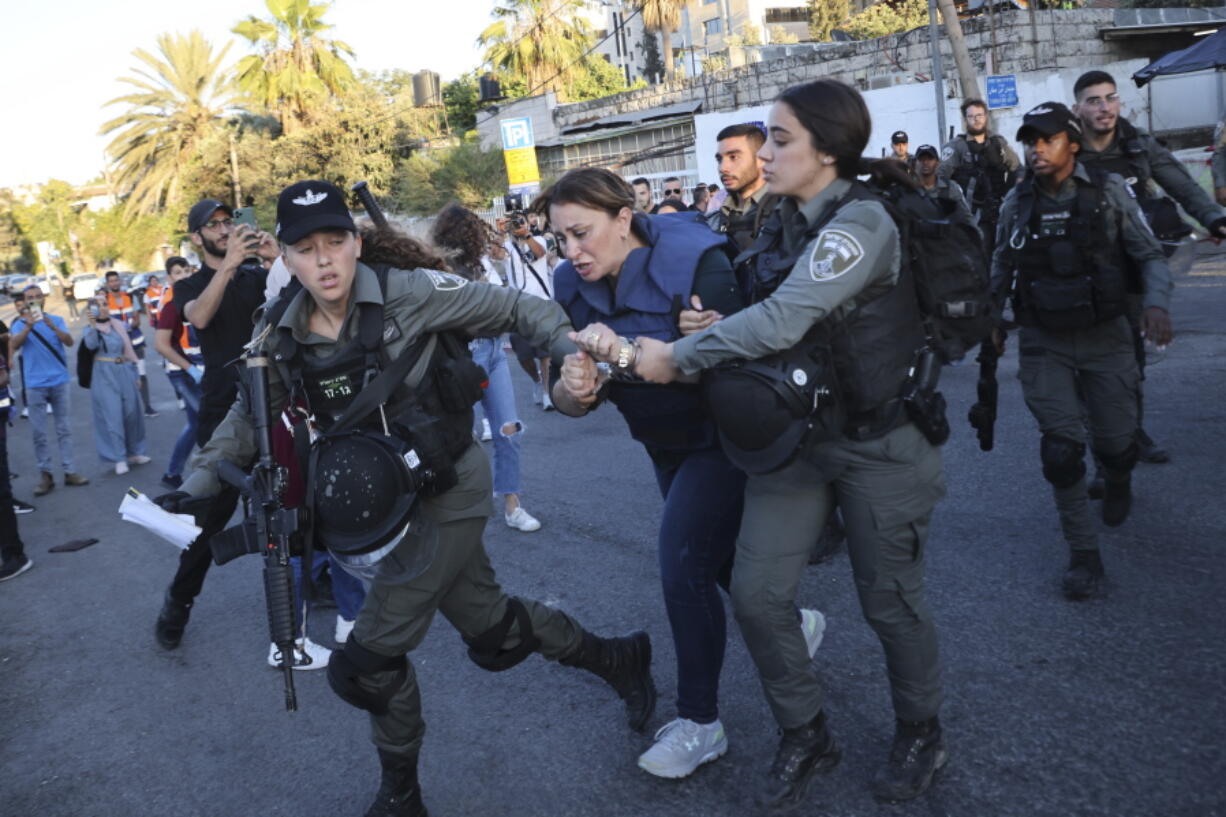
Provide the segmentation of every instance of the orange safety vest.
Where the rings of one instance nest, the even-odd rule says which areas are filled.
[[[199,345],[195,338],[194,330],[180,312],[179,318],[180,322],[180,334],[178,345],[183,356],[196,363],[201,354]],[[166,286],[161,294],[167,304],[173,301],[173,284]],[[168,360],[164,362],[169,371],[180,371],[182,369]]]
[[[147,311],[149,314],[151,323],[156,325],[157,318],[161,308],[161,298],[166,288],[159,282],[155,279],[152,279],[150,284],[146,287],[145,299]]]
[[[136,311],[131,296],[123,292],[113,292],[107,288],[105,293],[108,309],[113,316],[117,316],[128,328],[131,341],[134,347],[144,343],[144,338],[138,329],[134,330],[137,334],[133,334],[133,321],[136,315]]]

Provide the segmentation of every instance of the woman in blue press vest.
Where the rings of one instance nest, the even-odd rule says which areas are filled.
[[[745,476],[726,459],[696,383],[653,385],[627,375],[633,349],[626,337],[645,336],[667,341],[679,338],[678,313],[696,295],[704,309],[728,316],[744,305],[724,247],[726,239],[688,213],[651,216],[634,213],[634,191],[623,179],[608,170],[585,168],[570,171],[539,197],[533,209],[546,210],[564,249],[565,260],[554,271],[555,296],[578,329],[573,338],[581,350],[565,359],[552,394],[560,412],[581,417],[608,398],[623,414],[632,437],[644,446],[652,462],[665,503],[657,542],[663,591],[677,658],[677,718],[657,730],[654,745],[640,756],[638,766],[659,777],[680,778],[726,753],[728,741],[718,715],[718,685],[726,641],[726,619],[718,586],[726,587],[742,509]],[[818,611],[804,610],[798,614],[812,655],[820,642],[826,624]],[[606,370],[597,360],[613,361]]]

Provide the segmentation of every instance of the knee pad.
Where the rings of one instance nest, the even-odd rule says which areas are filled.
[[[468,656],[478,666],[488,671],[497,672],[509,669],[520,663],[539,648],[541,642],[535,635],[531,619],[524,604],[514,597],[508,597],[507,608],[500,622],[478,636],[462,638],[468,646]],[[502,646],[513,624],[518,624],[520,643],[511,649],[505,651]]]
[[[1134,440],[1123,451],[1112,454],[1107,453],[1095,447],[1095,453],[1106,470],[1121,473],[1128,473],[1134,468],[1139,458],[1139,446]]]
[[[1044,434],[1041,440],[1041,458],[1043,475],[1056,489],[1072,488],[1084,475],[1086,470],[1084,459],[1086,448],[1085,444],[1058,435]]]
[[[404,685],[408,672],[408,664],[406,656],[389,657],[376,654],[366,649],[350,637],[343,649],[333,652],[327,671],[329,683],[335,693],[349,704],[377,715],[386,714],[391,697]],[[391,681],[370,692],[358,684],[358,678],[372,676],[376,673],[395,670],[396,674]]]

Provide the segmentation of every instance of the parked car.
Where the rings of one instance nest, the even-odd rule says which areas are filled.
[[[48,276],[37,276],[33,278],[33,282],[37,284],[45,296],[50,296],[53,288]]]
[[[8,294],[8,281],[14,276],[11,274],[4,275],[0,275],[0,294]]]
[[[92,273],[83,273],[72,276],[73,295],[78,300],[85,300],[94,297],[97,290],[104,284],[102,276]]]
[[[11,298],[20,294],[29,286],[35,282],[33,276],[22,274],[17,274],[10,277],[6,284],[6,289]]]

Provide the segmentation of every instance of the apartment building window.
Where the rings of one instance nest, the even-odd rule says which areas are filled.
[[[723,24],[722,18],[717,17],[703,22],[705,35],[716,35],[721,33]]]
[[[778,8],[767,8],[765,14],[765,22],[768,24],[805,23],[809,22],[809,9],[806,7],[780,7]]]
[[[708,5],[713,4],[719,2],[719,0],[702,0],[702,4],[704,5]]]

